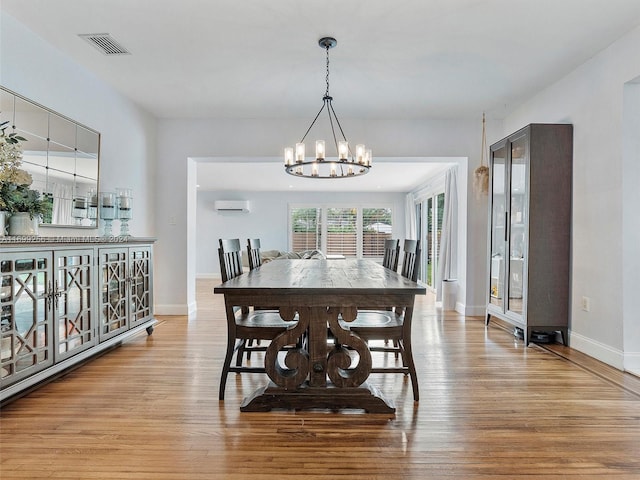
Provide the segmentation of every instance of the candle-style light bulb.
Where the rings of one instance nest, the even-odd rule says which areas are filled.
[[[295,149],[295,157],[296,163],[300,163],[304,162],[305,158],[305,147],[304,143],[297,143]]]
[[[284,149],[284,153],[285,165],[290,167],[293,163],[293,158],[294,154],[293,149],[292,147],[287,147]]]
[[[317,140],[316,143],[316,159],[322,162],[325,158],[325,141],[323,140]]]
[[[342,160],[346,160],[348,157],[348,142],[346,141],[339,141],[338,144],[338,149],[339,159]]]
[[[357,144],[356,147],[356,159],[357,163],[361,164],[361,165],[365,163],[365,145],[363,144]]]

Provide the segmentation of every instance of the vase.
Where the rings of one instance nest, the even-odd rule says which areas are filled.
[[[18,235],[31,236],[37,236],[39,232],[39,216],[35,216],[31,218],[29,212],[19,212],[12,214],[9,218],[9,227],[8,234],[14,236]]]
[[[0,211],[0,237],[4,237],[6,233],[6,229],[8,214],[6,211]]]

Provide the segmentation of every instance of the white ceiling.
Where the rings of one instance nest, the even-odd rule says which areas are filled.
[[[2,0],[0,8],[148,111],[161,118],[299,118],[304,129],[318,110],[325,87],[325,51],[316,45],[320,36],[336,36],[339,45],[331,51],[331,91],[340,118],[477,118],[483,110],[491,118],[502,118],[526,99],[580,65],[640,23],[640,0],[164,0]],[[88,33],[109,33],[132,54],[107,57],[77,36]]]

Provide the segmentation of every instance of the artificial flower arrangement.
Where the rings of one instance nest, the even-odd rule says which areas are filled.
[[[0,124],[0,211],[5,211],[11,214],[22,212],[29,213],[31,219],[38,216],[45,216],[51,214],[52,204],[47,198],[41,198],[40,192],[31,189],[32,179],[31,175],[21,168],[22,158],[22,148],[21,143],[27,140],[16,133],[5,133],[10,121],[6,121]]]

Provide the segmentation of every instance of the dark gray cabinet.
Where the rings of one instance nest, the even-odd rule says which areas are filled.
[[[566,345],[569,313],[572,173],[573,129],[571,124],[530,124],[490,147],[489,233],[488,284],[486,323],[489,324],[491,317],[496,317],[522,330],[525,344],[529,343],[533,332],[560,332]]]

